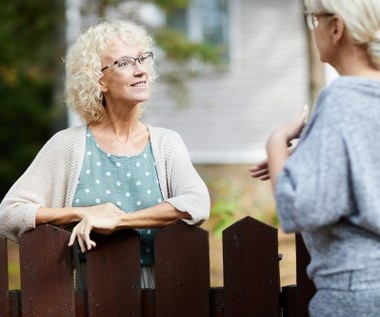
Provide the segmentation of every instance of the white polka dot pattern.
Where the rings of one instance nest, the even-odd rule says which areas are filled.
[[[86,151],[79,183],[75,195],[73,206],[87,206],[95,204],[102,204],[106,202],[111,202],[126,212],[131,212],[153,206],[162,202],[163,200],[158,181],[157,174],[150,145],[149,143],[142,153],[138,155],[128,157],[124,156],[116,156],[103,151],[96,143],[91,133],[87,133]],[[155,229],[141,229],[137,231],[141,234],[141,248],[142,262],[144,265],[153,263],[153,242]]]

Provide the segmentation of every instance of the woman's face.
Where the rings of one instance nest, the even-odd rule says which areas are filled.
[[[329,35],[331,27],[331,17],[324,15],[318,15],[318,25],[313,32],[315,44],[319,53],[320,59],[322,62],[331,63],[331,59],[334,55],[333,46]]]
[[[126,57],[136,57],[141,56],[143,52],[138,47],[124,43],[122,40],[106,50],[101,59],[101,63],[104,75],[100,81],[102,85],[102,91],[107,104],[114,103],[121,103],[133,106],[142,102],[146,101],[149,97],[148,66],[150,59],[149,57],[144,64]],[[116,61],[120,61],[120,63],[115,63]]]

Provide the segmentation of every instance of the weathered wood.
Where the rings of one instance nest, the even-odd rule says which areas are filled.
[[[19,248],[20,256],[21,298],[23,312],[22,317],[37,316],[67,317],[74,316],[75,311],[74,302],[74,292],[72,275],[71,254],[71,249],[67,245],[69,239],[70,233],[57,227],[49,225],[42,225],[33,230],[22,235]]]
[[[307,250],[300,234],[296,234],[296,270],[297,292],[297,317],[309,317],[308,306],[311,299],[314,295],[316,291],[315,287],[312,281],[308,278],[306,269],[310,261],[310,255]]]
[[[6,317],[7,316],[8,308],[8,300],[9,302],[8,295],[8,263],[7,244],[7,240],[1,237],[0,238],[0,316],[2,317]]]
[[[225,317],[264,316],[280,316],[280,285],[278,255],[278,241],[277,230],[250,217],[246,217],[223,231],[223,246],[225,313]]]
[[[280,289],[277,230],[247,216],[224,231],[223,236],[224,287],[210,288],[209,256],[208,233],[200,228],[187,225],[181,221],[161,229],[156,235],[155,244],[156,262],[155,266],[156,290],[141,289],[140,243],[138,233],[133,230],[120,231],[108,236],[96,234],[91,234],[98,245],[87,254],[87,290],[74,289],[71,249],[67,245],[70,233],[54,226],[43,225],[23,235],[20,242],[20,262],[22,291],[8,291],[8,277],[6,239],[0,239],[0,317],[27,317],[31,316],[78,317],[117,317],[121,316],[146,317],[211,317],[280,316],[282,310],[283,317],[308,317],[308,304],[315,292],[314,284],[307,277],[306,270],[310,257],[303,243],[301,236],[296,235],[297,275],[297,286],[287,286]]]
[[[285,317],[297,317],[297,304],[296,285],[290,285],[282,288],[281,299],[281,305],[283,309],[282,316]]]
[[[209,262],[209,250],[208,233],[201,228],[190,226],[181,221],[161,229],[156,235],[155,244],[156,306],[157,317],[209,317],[209,291],[210,285]]]
[[[151,289],[142,289],[142,317],[155,317],[156,315],[156,309],[155,294],[155,290]]]
[[[124,230],[108,235],[93,234],[92,237],[96,243],[96,247],[87,253],[87,286],[88,298],[87,300],[89,317],[141,317],[141,289],[140,284],[141,276],[140,253],[140,247],[139,236],[137,232],[133,230]]]
[[[88,316],[87,303],[86,305],[87,295],[87,291],[85,290],[75,290],[75,316],[78,317]]]

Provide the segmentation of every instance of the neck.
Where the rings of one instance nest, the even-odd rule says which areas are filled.
[[[349,76],[364,77],[374,79],[380,79],[380,71],[371,61],[364,46],[354,45],[348,49],[341,51],[341,54],[337,54],[335,60],[331,64],[337,71],[341,76]]]
[[[134,107],[133,109],[123,115],[119,112],[111,111],[106,111],[106,117],[101,123],[91,124],[91,128],[96,131],[97,131],[110,142],[119,142],[124,143],[133,142],[133,139],[148,129],[146,127],[139,119],[138,107]]]

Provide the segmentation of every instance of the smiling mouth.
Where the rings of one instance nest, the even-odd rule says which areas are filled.
[[[146,81],[141,81],[143,82],[137,82],[137,83],[130,85],[133,87],[141,87],[146,86]]]

